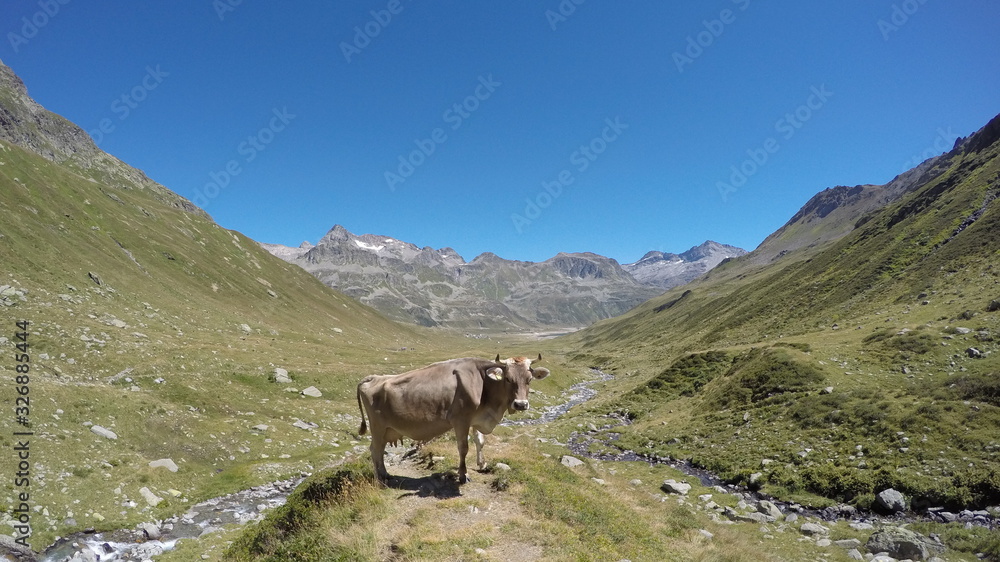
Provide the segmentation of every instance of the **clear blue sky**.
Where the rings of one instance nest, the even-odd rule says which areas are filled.
[[[222,225],[261,241],[293,245],[318,239],[337,222],[356,233],[380,233],[422,245],[455,247],[467,260],[487,250],[510,259],[541,261],[560,251],[593,251],[630,263],[652,249],[679,252],[709,239],[753,249],[815,193],[829,186],[886,182],[924,156],[939,152],[1000,113],[1000,3],[989,0],[845,0],[834,2],[719,0],[700,2],[512,0],[501,2],[383,0],[270,2],[194,0],[163,2],[86,2],[79,0],[4,0],[0,13],[0,58],[24,79],[33,98],[91,132],[103,148],[204,207]]]

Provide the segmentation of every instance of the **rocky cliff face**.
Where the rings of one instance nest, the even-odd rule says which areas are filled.
[[[272,253],[311,272],[327,285],[346,293],[396,319],[424,325],[493,330],[580,327],[624,312],[661,292],[658,288],[641,285],[613,259],[590,253],[560,254],[541,263],[507,260],[491,253],[485,253],[468,262],[452,248],[433,249],[378,235],[354,235],[338,224],[313,247],[292,248],[270,244],[263,245]]]
[[[8,67],[0,61],[0,139],[39,155],[50,161],[59,164],[111,189],[120,190],[140,189],[149,191],[160,201],[196,214],[208,216],[189,201],[150,179],[141,171],[100,150],[84,130],[62,117],[47,110],[30,97],[22,80]]]
[[[748,252],[740,248],[711,241],[707,241],[680,254],[652,251],[643,256],[639,261],[622,266],[640,283],[667,289],[688,283],[710,270],[726,259],[744,255]]]

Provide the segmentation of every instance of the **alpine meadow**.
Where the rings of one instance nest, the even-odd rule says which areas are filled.
[[[0,560],[23,562],[218,562],[575,560],[696,561],[1000,560],[1000,114],[953,134],[948,127],[897,171],[844,185],[911,150],[913,130],[881,129],[880,111],[920,113],[939,106],[945,123],[965,98],[927,91],[920,105],[885,84],[933,68],[944,59],[877,65],[845,46],[843,62],[870,79],[872,102],[824,65],[818,27],[782,26],[780,39],[757,33],[775,8],[747,0],[726,0],[701,12],[650,6],[648,15],[581,0],[485,7],[481,21],[449,15],[472,8],[377,0],[364,10],[342,6],[261,7],[235,1],[203,2],[201,19],[154,6],[118,8],[133,30],[63,0],[25,3],[10,23],[0,76],[0,525]],[[88,29],[87,49],[123,49],[157,17],[193,27],[130,53],[182,53],[213,58],[213,65],[143,62],[138,82],[110,81],[114,95],[87,124],[61,116],[37,58]],[[926,36],[947,9],[930,1],[843,8],[867,26],[864,40],[894,54]],[[765,77],[767,67],[798,72],[792,88]],[[300,47],[336,59],[335,81]],[[653,119],[652,98],[662,101],[674,121]],[[817,6],[837,30],[851,19]],[[235,44],[243,51],[224,65],[214,58]],[[482,463],[454,435],[469,431]],[[961,10],[971,35],[987,27]],[[856,156],[853,141],[886,147]],[[66,62],[66,85],[84,79]],[[806,22],[810,8],[783,6]]]

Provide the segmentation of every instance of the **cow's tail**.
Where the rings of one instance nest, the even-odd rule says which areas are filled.
[[[367,378],[358,384],[357,391],[357,400],[361,417],[361,424],[359,430],[359,435],[363,435],[366,433],[367,429],[365,413],[361,400],[361,386],[365,384],[368,380]]]

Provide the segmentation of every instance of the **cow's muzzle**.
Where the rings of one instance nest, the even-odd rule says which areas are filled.
[[[513,409],[520,411],[524,411],[529,409],[529,404],[528,400],[514,400],[513,405]]]

